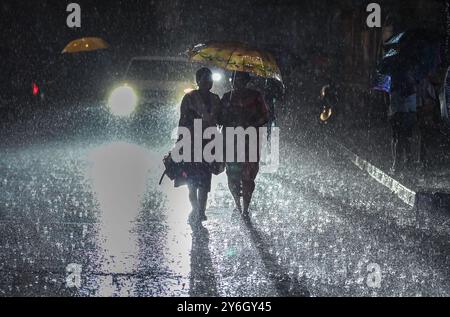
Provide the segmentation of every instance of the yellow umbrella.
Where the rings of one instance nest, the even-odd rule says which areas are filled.
[[[278,66],[273,56],[269,53],[259,49],[251,47],[245,43],[235,42],[209,42],[211,43],[197,45],[188,51],[188,55],[191,61],[195,62],[208,63],[221,68],[232,71],[237,71],[251,73],[266,78],[272,78],[282,82],[282,77]]]
[[[61,53],[76,53],[80,52],[93,51],[101,49],[105,49],[109,47],[109,46],[103,39],[96,37],[84,37],[86,38],[82,38],[75,40],[71,41],[64,49]]]

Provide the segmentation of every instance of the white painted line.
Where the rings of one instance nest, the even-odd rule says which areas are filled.
[[[350,159],[352,163],[362,170],[366,172],[373,178],[396,194],[400,199],[413,208],[415,206],[416,198],[416,192],[408,188],[378,168],[349,150],[343,145],[330,139],[331,143],[332,142],[339,148],[343,151],[346,156]]]

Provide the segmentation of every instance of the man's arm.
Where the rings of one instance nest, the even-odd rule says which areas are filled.
[[[189,115],[190,97],[187,95],[185,95],[181,103],[180,110],[180,117],[178,126],[181,127],[186,127],[190,125],[189,122]]]
[[[178,127],[184,127],[189,128],[191,127],[192,123],[191,117],[189,113],[190,105],[190,99],[189,95],[185,95],[181,103],[180,110],[180,117]],[[177,142],[181,140],[182,135],[178,129],[178,137]]]

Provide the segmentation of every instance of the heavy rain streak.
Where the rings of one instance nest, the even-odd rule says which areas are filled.
[[[449,3],[445,0],[379,1],[374,6],[365,1],[213,0],[120,1],[16,1],[2,0],[0,4],[0,149],[0,296],[58,296],[207,297],[450,296],[450,154]]]

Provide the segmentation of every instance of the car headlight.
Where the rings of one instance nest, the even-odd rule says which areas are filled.
[[[217,72],[213,73],[212,77],[213,81],[218,82],[222,80],[222,74]]]
[[[184,93],[187,94],[195,90],[194,88],[186,88],[185,90],[184,88]]]
[[[135,110],[137,106],[138,100],[137,96],[135,92],[132,88],[127,85],[123,85],[118,87],[113,90],[109,98],[108,102],[108,106],[111,112],[115,115],[122,117],[126,117],[131,115]]]

